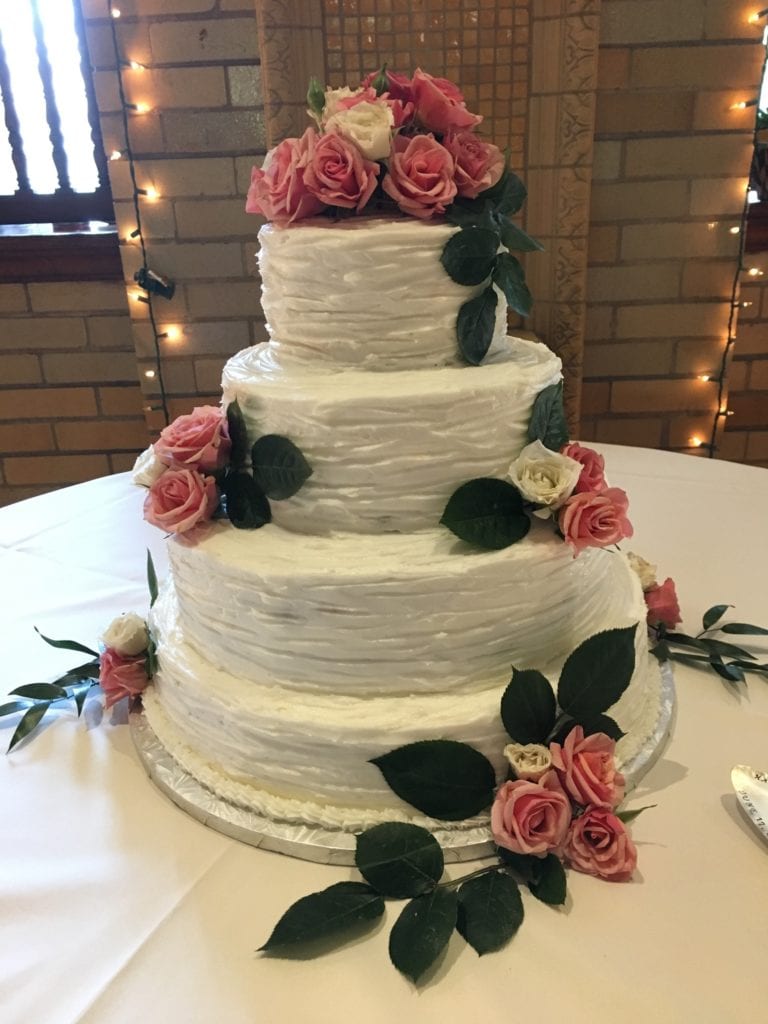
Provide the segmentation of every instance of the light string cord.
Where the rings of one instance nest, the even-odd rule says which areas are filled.
[[[149,270],[146,246],[143,233],[139,197],[140,193],[136,177],[135,163],[130,143],[128,112],[128,101],[125,94],[121,71],[122,62],[116,28],[116,19],[112,0],[108,0],[108,11],[115,56],[116,70],[125,140],[125,150],[128,161],[132,186],[134,211],[142,258],[142,264],[145,275]],[[148,308],[149,321],[152,329],[157,382],[159,386],[161,407],[166,425],[170,423],[170,417],[162,367],[162,358],[160,346],[160,335],[154,313],[152,298],[152,293],[148,292],[146,296],[142,298]]]
[[[726,374],[729,357],[736,340],[734,331],[736,323],[741,276],[745,269],[744,258],[746,245],[747,225],[750,205],[749,196],[751,181],[751,173],[746,185],[739,230],[739,251],[731,289],[730,308],[727,329],[727,340],[722,355],[717,378],[718,384],[717,402],[708,449],[708,458],[714,458],[717,450],[717,435],[720,419],[727,415],[727,410],[722,409],[727,380]],[[756,110],[750,152],[754,153],[757,146],[760,128],[759,101],[755,103]],[[759,93],[768,65],[768,46],[764,46],[764,53],[758,87]],[[761,13],[761,17],[768,14],[768,9]]]

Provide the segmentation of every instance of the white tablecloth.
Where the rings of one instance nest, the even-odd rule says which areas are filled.
[[[401,904],[392,905],[376,933],[314,961],[298,962],[262,958],[255,953],[282,912],[300,896],[356,875],[352,870],[315,865],[252,849],[207,829],[176,808],[150,784],[134,752],[128,728],[105,717],[100,725],[62,713],[33,740],[0,761],[0,1019],[5,1024],[137,1024],[364,1021],[591,1021],[717,1023],[768,1020],[768,848],[743,820],[729,786],[730,768],[740,762],[768,768],[768,681],[752,675],[746,687],[729,687],[714,677],[677,666],[678,713],[673,739],[630,803],[657,803],[632,826],[641,859],[635,882],[617,886],[569,872],[570,902],[560,913],[524,896],[526,921],[509,948],[481,959],[455,935],[445,961],[430,982],[418,992],[387,962],[387,934]],[[102,479],[18,504],[0,512],[0,648],[3,689],[53,677],[79,658],[45,646],[32,629],[93,644],[114,614],[147,608],[143,552],[151,547],[159,573],[165,572],[164,539],[140,519],[141,496],[123,476]],[[612,483],[628,489],[636,535],[630,546],[677,580],[686,626],[695,632],[702,611],[714,603],[732,603],[739,619],[768,625],[766,530],[768,523],[768,472],[651,451],[604,446]],[[3,721],[0,742],[5,748],[14,724]]]

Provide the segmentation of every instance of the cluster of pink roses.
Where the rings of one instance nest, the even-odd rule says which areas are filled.
[[[185,533],[200,523],[211,518],[220,502],[215,480],[209,474],[224,467],[228,460],[231,446],[226,419],[220,408],[213,406],[196,407],[191,414],[181,416],[164,428],[152,449],[150,473],[154,478],[144,503],[144,518],[152,524],[172,533]]]
[[[326,90],[321,109],[311,111],[318,128],[309,127],[300,138],[286,139],[268,153],[261,167],[253,168],[246,209],[281,225],[320,214],[327,208],[341,208],[360,213],[370,201],[378,185],[403,213],[424,219],[442,214],[457,196],[472,198],[496,184],[504,172],[504,158],[498,147],[482,141],[473,131],[483,118],[467,110],[463,97],[455,84],[417,69],[412,78],[385,70],[386,90],[379,95],[373,84],[380,77],[375,73],[369,74],[357,89]]]
[[[537,744],[526,745],[512,744],[505,751],[518,778],[499,786],[491,812],[491,828],[496,845],[517,854],[541,857],[553,852],[577,870],[611,881],[627,881],[631,876],[637,864],[637,852],[624,824],[614,811],[624,797],[625,781],[614,765],[615,742],[605,734],[597,733],[585,737],[582,726],[575,726],[562,743],[552,743],[547,747]]]
[[[558,514],[558,526],[564,538],[572,547],[575,555],[587,547],[607,547],[633,535],[633,528],[627,516],[628,508],[628,497],[622,489],[607,486],[604,474],[604,457],[594,450],[572,441],[561,449],[561,454],[581,464],[582,470],[571,495],[560,508]]]

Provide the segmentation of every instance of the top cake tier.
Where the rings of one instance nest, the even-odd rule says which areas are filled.
[[[340,368],[386,371],[456,365],[462,363],[455,331],[460,306],[484,290],[486,282],[473,287],[455,284],[439,261],[446,242],[459,229],[449,223],[403,219],[355,218],[338,222],[317,218],[284,228],[269,223],[259,230],[262,300],[276,364],[288,367],[331,364]],[[506,299],[497,288],[496,326],[490,354],[502,343],[506,333]]]

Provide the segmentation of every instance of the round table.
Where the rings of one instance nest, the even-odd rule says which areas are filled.
[[[456,934],[437,972],[418,990],[395,971],[387,957],[387,935],[401,904],[391,905],[376,932],[313,961],[265,959],[255,952],[285,909],[297,898],[357,874],[352,870],[302,862],[237,843],[188,817],[151,785],[136,756],[121,705],[100,719],[95,699],[83,721],[62,712],[32,740],[0,760],[0,1017],[5,1024],[80,1024],[301,1022],[482,1021],[591,1021],[717,1023],[762,1020],[766,1004],[765,953],[768,943],[768,847],[745,821],[729,785],[730,769],[737,762],[768,769],[768,679],[753,675],[741,686],[677,665],[678,717],[669,746],[629,800],[629,806],[656,804],[632,825],[640,857],[635,881],[611,885],[570,871],[568,905],[554,911],[524,894],[526,921],[508,948],[480,959]],[[145,547],[152,549],[159,576],[166,572],[165,541],[141,519],[142,494],[125,475],[95,480],[0,510],[0,648],[4,689],[55,677],[80,658],[45,646],[32,629],[93,644],[112,617],[124,611],[146,611]],[[768,626],[767,471],[722,462],[604,445],[611,482],[628,490],[635,537],[624,546],[644,555],[677,582],[686,628],[695,633],[703,610],[716,603],[733,603],[738,619]],[[3,719],[1,741],[6,747],[16,720]],[[453,877],[468,868],[452,864]]]

